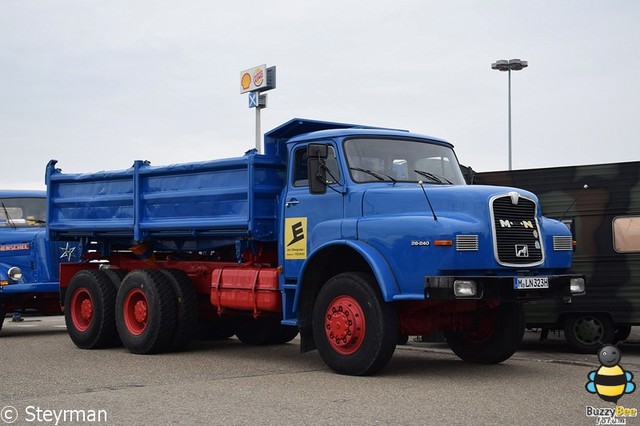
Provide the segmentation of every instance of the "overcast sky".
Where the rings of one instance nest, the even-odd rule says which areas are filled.
[[[638,134],[640,103],[640,1],[551,0],[324,1],[110,0],[0,0],[0,188],[44,188],[44,166],[54,157],[66,173],[130,168],[136,158],[157,165],[240,156],[255,145],[255,111],[247,107],[247,95],[239,95],[239,71],[261,64],[277,67],[277,89],[268,92],[268,108],[262,111],[262,132],[295,117],[394,127],[442,138],[454,143],[460,161],[480,171],[508,168],[507,74],[490,69],[492,61],[515,58],[527,60],[530,67],[512,74],[513,167],[524,168],[640,160]]]

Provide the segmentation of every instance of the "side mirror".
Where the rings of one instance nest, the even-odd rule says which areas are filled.
[[[307,153],[309,158],[321,158],[326,159],[328,156],[328,146],[325,144],[313,144],[313,143],[308,145],[307,149]]]
[[[328,146],[325,144],[309,144],[307,149],[308,159],[307,165],[308,171],[309,192],[312,194],[325,194],[327,189],[326,178],[326,169],[325,160],[328,156]]]

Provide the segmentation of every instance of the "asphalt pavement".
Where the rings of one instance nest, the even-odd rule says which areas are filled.
[[[588,374],[600,367],[596,356],[571,354],[560,335],[550,334],[548,341],[540,342],[536,333],[527,333],[521,349],[510,359],[498,365],[478,365],[462,362],[442,343],[421,343],[411,338],[408,345],[399,346],[387,368],[374,377],[351,377],[334,374],[325,366],[316,351],[300,354],[296,340],[286,345],[249,347],[234,339],[210,342],[194,342],[186,352],[157,355],[134,355],[121,348],[98,350],[78,350],[66,334],[63,317],[34,317],[15,324],[8,317],[0,334],[0,357],[5,361],[0,376],[0,425],[13,421],[16,425],[89,424],[129,425],[194,425],[428,425],[443,424],[478,425],[483,424],[508,425],[597,425],[612,419],[640,425],[638,417],[597,417],[594,410],[626,407],[629,415],[640,406],[639,391],[621,395],[616,406],[587,391]],[[633,374],[640,372],[640,336],[634,327],[629,342],[621,345],[622,357],[620,365]]]

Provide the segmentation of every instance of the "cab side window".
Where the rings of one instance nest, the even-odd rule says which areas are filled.
[[[307,164],[308,156],[306,148],[300,148],[295,151],[295,163],[293,173],[293,186],[299,187],[308,185],[308,173]]]

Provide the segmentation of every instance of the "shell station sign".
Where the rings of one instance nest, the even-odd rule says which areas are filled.
[[[241,94],[249,92],[261,92],[275,88],[275,67],[268,67],[265,65],[261,65],[240,72],[240,92]]]

